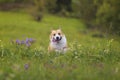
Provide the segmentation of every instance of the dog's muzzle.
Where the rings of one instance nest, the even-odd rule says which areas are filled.
[[[62,38],[63,37],[58,38],[60,37],[56,37],[56,39],[54,38],[53,37],[52,42],[59,42]]]

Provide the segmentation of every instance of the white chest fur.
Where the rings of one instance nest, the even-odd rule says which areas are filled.
[[[66,49],[67,45],[66,47],[67,43],[66,38],[64,35],[61,40],[58,42],[52,42],[52,40],[50,44],[52,48],[56,51],[62,52],[60,51],[64,52],[66,51]]]

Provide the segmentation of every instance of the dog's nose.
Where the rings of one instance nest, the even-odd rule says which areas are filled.
[[[59,40],[59,37],[56,37],[57,40]]]

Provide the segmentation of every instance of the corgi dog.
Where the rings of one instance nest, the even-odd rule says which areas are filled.
[[[67,51],[67,41],[65,36],[61,30],[62,29],[58,29],[56,30],[51,30],[50,39],[50,43],[48,47],[48,52],[52,52],[53,51],[57,52],[64,53]]]

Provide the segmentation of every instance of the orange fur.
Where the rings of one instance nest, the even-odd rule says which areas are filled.
[[[57,51],[64,51],[64,48],[67,48],[67,43],[66,38],[62,31],[60,30],[62,29],[58,29],[56,30],[52,30],[50,36],[50,43],[48,47],[48,52]],[[56,41],[56,37],[60,38],[58,39],[60,40]]]

